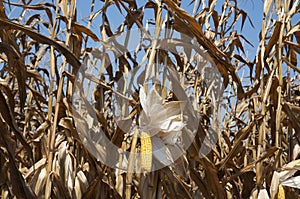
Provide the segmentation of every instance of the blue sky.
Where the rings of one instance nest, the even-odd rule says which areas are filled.
[[[255,27],[254,28],[250,25],[249,20],[246,20],[243,31],[241,32],[255,47],[248,46],[250,45],[245,45],[245,50],[248,54],[251,61],[255,56],[259,40],[259,32],[261,29],[261,24],[263,17],[263,0],[238,0],[238,7],[244,10],[248,14],[252,21]],[[117,9],[115,5],[111,5],[107,11],[108,17],[113,30],[115,30],[121,23],[124,18]],[[91,7],[90,8],[91,1],[78,0],[77,3],[79,9],[77,10],[78,14],[78,19],[79,21],[83,19],[87,20],[87,17],[90,11]],[[190,0],[182,1],[182,7],[190,13],[192,13],[193,8],[193,4],[189,6]],[[145,9],[145,14],[146,18],[152,17],[153,15],[153,11],[149,9]],[[96,0],[95,11],[98,11],[104,4],[104,3]],[[137,6],[143,5],[149,0],[138,0],[137,2],[141,4]],[[101,24],[101,14],[96,19],[96,24]],[[91,27],[95,31],[99,34],[99,27]],[[223,1],[218,1],[217,6],[219,9]],[[240,28],[236,31],[240,32]],[[239,25],[235,27],[240,27]],[[126,11],[123,13],[126,14]]]
[[[263,0],[237,0],[239,9],[244,10],[248,14],[254,26],[253,28],[247,18],[242,31],[240,30],[242,18],[240,18],[236,26],[236,31],[246,37],[245,38],[252,43],[253,47],[249,45],[242,39],[241,40],[244,46],[245,51],[249,60],[252,61],[255,57],[259,43],[259,35],[261,28],[263,17]],[[115,5],[111,5],[107,11],[107,16],[109,20],[113,32],[117,29],[119,25],[123,22],[126,12],[124,9],[123,14],[121,14]],[[91,0],[87,1],[83,1],[77,0],[77,19],[80,23],[87,24],[88,18],[90,11]],[[190,13],[193,13],[194,4],[189,5],[192,0],[186,0],[182,2],[181,7]],[[154,18],[152,9],[144,9],[144,18]],[[244,76],[249,76],[249,67],[245,67],[237,73],[241,76],[244,74]],[[96,1],[94,12],[98,11],[105,4],[102,2]],[[217,1],[216,9],[220,15],[221,12],[221,7],[224,1]],[[95,24],[101,24],[102,18],[101,13],[94,21]],[[145,4],[149,0],[137,0],[138,6],[139,7]],[[92,26],[91,30],[100,35],[99,27]],[[250,83],[248,78],[245,78],[243,84],[247,85]],[[81,21],[83,18],[86,22]],[[242,57],[246,57],[243,54]]]
[[[249,20],[246,20],[243,31],[241,32],[254,46],[254,48],[248,45],[245,45],[245,50],[248,54],[252,61],[255,56],[259,40],[258,36],[261,29],[261,24],[263,17],[263,0],[237,0],[239,8],[244,10],[248,14],[252,21],[255,27],[254,28],[250,25]],[[87,25],[89,15],[91,8],[91,4],[92,0],[77,0],[77,20],[84,25]],[[115,5],[111,5],[107,11],[107,15],[111,26],[113,31],[117,29],[124,19],[126,12],[125,10],[122,15]],[[189,5],[192,0],[186,0],[182,2],[182,8],[183,8],[191,14],[193,10],[193,4]],[[20,15],[21,8],[16,7],[12,6],[14,12],[7,11],[10,18]],[[103,7],[104,4],[105,3],[97,0],[95,3],[94,13]],[[152,9],[145,9],[145,18],[150,18],[154,17]],[[100,28],[95,25],[90,28],[100,36]],[[94,24],[100,25],[102,20],[101,14],[95,19]],[[138,6],[139,7],[145,4],[149,0],[137,0]],[[39,11],[31,10],[27,10],[26,14],[29,16],[34,12],[36,13]],[[220,9],[223,1],[217,1],[217,9]],[[38,0],[34,0],[33,3],[42,3]],[[240,28],[236,31],[240,32]],[[42,13],[45,14],[44,10]],[[239,25],[235,27],[240,27]],[[241,19],[238,21],[241,22]]]
[[[249,20],[247,19],[244,25],[242,32],[240,32],[240,26],[241,25],[237,24],[236,28],[238,33],[242,33],[253,45],[254,47],[247,44],[244,45],[245,51],[251,61],[253,60],[257,52],[259,41],[259,33],[261,29],[261,25],[263,17],[263,0],[238,0],[238,7],[246,12],[249,16],[254,24],[254,29],[250,24]],[[91,8],[91,4],[92,0],[77,0],[77,19],[81,24],[86,25],[88,21]],[[120,13],[116,6],[114,4],[108,8],[107,13],[108,18],[113,31],[115,31],[122,22],[123,22],[126,12]],[[95,20],[91,28],[93,32],[100,36],[100,28],[99,26],[102,22],[102,15],[100,14]],[[194,12],[193,11],[193,4],[189,5],[191,0],[182,1],[182,7],[190,13]],[[152,9],[144,9],[145,18],[154,18]],[[103,7],[104,3],[98,0],[96,0],[95,5],[94,12],[96,12]],[[8,17],[11,18],[20,14],[21,9],[13,6],[13,12]],[[145,4],[149,0],[137,0],[139,7]],[[26,15],[30,16],[33,12],[35,13],[40,11],[31,10],[27,10]],[[217,4],[216,9],[221,9],[222,1],[218,1]],[[101,46],[101,44],[90,43],[91,47],[96,47],[92,45],[97,45]],[[40,3],[40,0],[34,0],[35,3]],[[46,17],[44,11],[40,12]],[[28,17],[24,17],[24,19],[28,19]],[[241,23],[241,17],[239,23]],[[241,71],[239,73],[241,76]],[[9,13],[9,10],[6,11]],[[240,41],[244,42],[243,40]]]

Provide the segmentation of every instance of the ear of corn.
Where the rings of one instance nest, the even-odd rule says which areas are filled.
[[[140,135],[141,147],[141,166],[142,170],[146,172],[150,172],[151,171],[152,163],[152,145],[151,138],[148,132],[142,131]]]
[[[280,199],[285,199],[285,193],[284,189],[282,185],[279,185],[278,196],[277,198]]]

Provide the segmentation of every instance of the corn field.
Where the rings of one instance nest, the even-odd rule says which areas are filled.
[[[1,198],[144,198],[148,199],[161,198],[273,198],[300,198],[300,97],[300,71],[298,67],[300,48],[300,5],[298,0],[263,0],[262,20],[256,23],[242,7],[242,0],[188,0],[184,1],[176,0],[91,0],[87,1],[65,0],[48,1],[24,0],[20,1],[0,0],[0,182]],[[252,44],[245,33],[255,26],[259,29],[258,44]]]

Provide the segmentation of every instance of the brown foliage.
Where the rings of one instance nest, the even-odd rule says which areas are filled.
[[[76,1],[61,0],[35,4],[31,1],[19,3],[0,0],[0,165],[1,169],[0,180],[1,198],[88,198],[238,198],[261,197],[266,193],[273,197],[278,193],[287,197],[296,197],[298,190],[287,186],[275,186],[272,182],[273,173],[280,170],[283,166],[297,158],[300,135],[299,83],[298,70],[300,31],[299,22],[293,23],[299,15],[299,1],[274,1],[266,0],[260,36],[260,41],[255,59],[251,62],[245,54],[246,46],[252,45],[238,29],[245,29],[247,19],[252,23],[245,11],[239,8],[236,1],[224,0],[221,11],[216,8],[217,1],[190,1],[194,8],[194,14],[189,13],[181,7],[181,1],[125,1],[120,0],[92,1],[87,24],[78,19],[78,12],[81,8],[76,6]],[[217,133],[217,143],[211,152],[204,157],[199,158],[199,151],[203,144],[203,140],[209,128],[209,119],[213,117],[208,105],[214,100],[200,100],[198,112],[203,116],[199,123],[195,138],[187,151],[170,166],[145,174],[128,173],[108,167],[97,160],[80,137],[80,129],[87,129],[88,123],[75,124],[74,118],[83,117],[79,110],[73,110],[74,86],[78,83],[77,75],[82,74],[86,80],[97,85],[94,89],[95,106],[85,107],[88,112],[95,112],[97,120],[106,136],[118,147],[133,152],[140,150],[140,141],[127,133],[131,124],[129,120],[140,114],[138,92],[117,92],[118,82],[141,64],[133,52],[129,52],[117,57],[118,67],[115,67],[108,54],[103,53],[95,47],[101,44],[105,46],[108,39],[135,28],[140,28],[146,35],[148,26],[156,28],[167,28],[193,38],[211,58],[221,75],[225,89],[221,104],[223,112],[219,118],[222,126]],[[171,55],[152,46],[144,54],[148,62],[168,63],[168,70],[162,71],[183,94],[189,87],[199,99],[206,99],[205,87],[195,69],[176,54]],[[123,103],[127,118],[119,121],[111,115],[113,104],[113,95]],[[121,16],[122,23],[115,30],[109,14],[111,8]],[[20,15],[16,18],[6,17],[12,8],[20,8]],[[149,77],[150,70],[139,73],[137,82],[142,82]],[[169,101],[177,100],[161,87],[160,92]],[[92,56],[107,62],[102,65],[98,65],[91,60]],[[102,75],[97,76],[88,72],[94,68]],[[250,73],[245,77],[240,75],[243,68]],[[125,46],[119,45],[115,52],[115,56]],[[153,18],[145,12],[149,9],[153,11]],[[104,155],[109,156],[109,151],[101,151]],[[118,122],[122,123],[123,128],[116,127]],[[193,114],[190,110],[186,110],[191,118]],[[99,31],[93,27],[101,27]],[[185,51],[186,56],[191,52]]]

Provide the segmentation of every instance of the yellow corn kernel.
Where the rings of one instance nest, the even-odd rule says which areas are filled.
[[[278,196],[277,198],[280,199],[285,199],[285,193],[284,189],[282,185],[279,185]]]
[[[149,134],[149,133],[142,131],[140,135],[141,147],[141,165],[142,171],[150,172],[151,171],[152,163],[152,143],[151,138]]]

